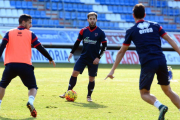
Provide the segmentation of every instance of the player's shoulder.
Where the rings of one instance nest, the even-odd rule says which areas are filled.
[[[101,28],[97,26],[98,27],[95,29],[101,30],[99,31],[104,32]]]
[[[88,27],[85,27],[81,29],[79,33],[82,35],[84,31],[88,29]]]
[[[105,33],[101,28],[97,26],[96,30],[97,29],[98,29],[100,33],[106,34]]]
[[[144,21],[150,24],[151,25],[156,26],[160,26],[159,23],[152,21]]]
[[[80,31],[83,31],[89,28],[87,27],[82,28]]]
[[[134,25],[127,29],[126,32],[127,33],[129,33],[133,31],[137,28],[135,23]]]

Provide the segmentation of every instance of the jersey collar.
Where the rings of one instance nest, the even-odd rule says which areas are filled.
[[[88,28],[90,32],[92,32],[98,27],[96,26],[92,31],[88,25],[87,29]]]
[[[135,23],[138,23],[143,21],[145,20],[140,20]]]
[[[25,27],[23,26],[18,26],[18,28],[24,28],[25,30]]]

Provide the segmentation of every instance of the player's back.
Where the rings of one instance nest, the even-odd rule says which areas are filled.
[[[147,21],[141,20],[134,25],[134,26],[128,30],[127,31],[127,35],[129,34],[132,40],[136,46],[136,49],[140,59],[141,64],[142,64],[150,60],[154,59],[165,58],[163,52],[162,54],[161,41],[160,37],[161,37],[166,34],[165,32],[160,25],[154,22]]]
[[[4,59],[5,63],[5,64],[10,63],[24,63],[31,64],[31,43],[32,37],[31,33],[32,34],[29,30],[25,29],[21,30],[17,29],[13,29],[9,31],[9,39],[8,43],[6,47],[5,60]]]

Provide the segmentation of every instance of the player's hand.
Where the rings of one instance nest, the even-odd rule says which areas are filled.
[[[68,58],[69,63],[71,58],[72,58],[73,54],[71,52]]]
[[[53,60],[48,62],[51,64],[52,63],[55,68],[56,64]]]
[[[113,73],[114,75],[114,71],[111,71],[104,80],[106,80],[108,77],[112,79],[114,78]]]
[[[97,65],[99,63],[100,59],[98,58],[96,58],[93,62],[93,64]]]

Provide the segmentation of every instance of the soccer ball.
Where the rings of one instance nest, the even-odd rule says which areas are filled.
[[[73,90],[68,90],[65,95],[65,97],[67,101],[71,101],[74,102],[77,98],[77,93]]]

